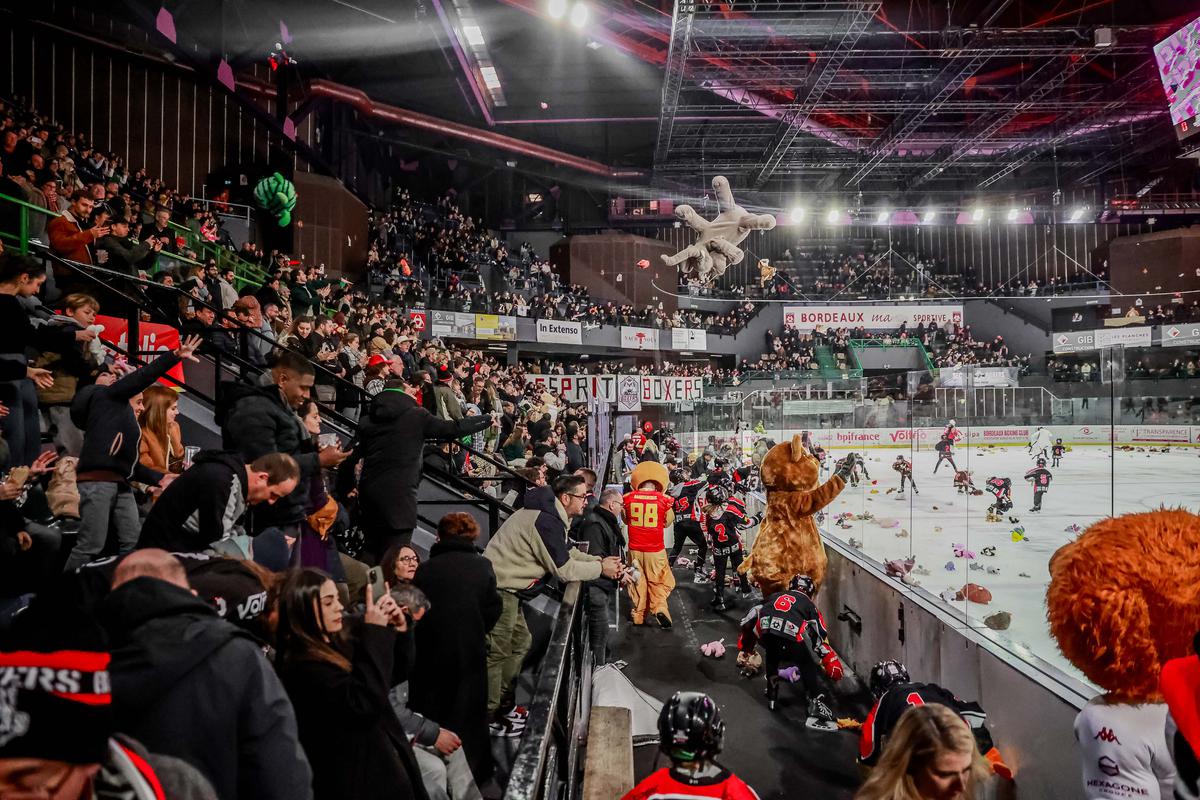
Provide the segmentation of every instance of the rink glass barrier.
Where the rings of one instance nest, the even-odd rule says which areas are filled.
[[[1061,655],[1047,628],[1045,601],[1051,555],[1092,523],[1106,517],[1165,506],[1200,510],[1200,401],[1195,394],[1166,396],[1142,393],[1153,382],[1127,382],[1121,364],[1125,355],[1117,349],[1096,352],[1100,366],[1089,386],[979,386],[959,369],[948,387],[935,370],[856,380],[816,382],[725,394],[680,410],[671,420],[686,451],[701,451],[715,436],[719,447],[740,460],[764,436],[780,443],[805,430],[829,453],[822,476],[832,475],[834,462],[852,451],[864,455],[866,472],[823,512],[820,529],[949,611],[965,627],[975,629],[1049,679],[1095,690]],[[1051,447],[1060,438],[1065,449],[1057,467],[1047,452],[1051,481],[1038,512],[1026,473],[1037,466],[1028,448],[1041,426],[1048,430]],[[937,463],[936,445],[951,418],[961,434],[952,451],[956,468],[969,474],[973,488],[956,489],[954,466]],[[989,517],[995,499],[986,484],[994,476],[1012,481],[1012,509]],[[892,467],[898,455],[911,462],[918,492],[899,492],[900,474]]]

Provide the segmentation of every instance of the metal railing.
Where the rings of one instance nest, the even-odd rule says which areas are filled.
[[[582,778],[579,741],[590,703],[591,665],[592,659],[583,610],[585,599],[579,581],[568,584],[553,624],[550,642],[537,677],[525,735],[515,757],[504,796],[505,800],[571,800],[578,796]]]

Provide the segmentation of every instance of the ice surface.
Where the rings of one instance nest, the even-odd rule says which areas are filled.
[[[915,555],[917,565],[912,577],[933,596],[972,582],[988,588],[994,597],[990,604],[951,603],[968,614],[971,625],[983,628],[984,617],[1004,610],[1012,614],[1011,627],[998,636],[1021,655],[1021,645],[1048,663],[1083,681],[1082,675],[1062,657],[1047,628],[1045,602],[1049,560],[1055,550],[1079,535],[1066,529],[1073,524],[1083,528],[1105,516],[1153,509],[1162,505],[1200,510],[1200,448],[1179,448],[1163,453],[1110,451],[1106,446],[1078,446],[1066,453],[1059,468],[1050,468],[1054,478],[1040,513],[1031,513],[1033,491],[1022,477],[1034,464],[1024,447],[956,448],[955,459],[960,469],[969,469],[979,489],[990,476],[1007,476],[1013,480],[1013,510],[1020,523],[986,522],[987,508],[994,500],[988,492],[978,496],[959,494],[953,487],[953,470],[944,463],[935,476],[936,453],[902,451],[914,463],[913,472],[920,494],[887,492],[899,486],[899,474],[890,468],[899,450],[874,450],[863,453],[873,482],[864,478],[857,488],[849,486],[827,509],[822,531],[846,544],[852,538],[862,543],[860,549],[878,563]],[[849,530],[835,525],[836,516],[845,513],[873,515],[873,520],[849,520]],[[985,569],[970,569],[971,559],[955,556],[953,544],[965,545]],[[1013,541],[1013,529],[1023,526],[1025,539]],[[830,451],[830,464],[849,450]],[[980,551],[988,545],[997,549],[991,558]],[[999,567],[999,574],[988,574],[986,567]],[[929,575],[914,574],[923,567]]]

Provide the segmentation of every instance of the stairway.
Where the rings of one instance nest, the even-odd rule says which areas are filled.
[[[842,370],[838,367],[838,362],[830,347],[826,345],[817,345],[814,349],[814,353],[821,371],[822,377],[826,379],[836,379],[842,377]]]

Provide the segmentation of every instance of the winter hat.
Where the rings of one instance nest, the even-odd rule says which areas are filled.
[[[113,725],[109,669],[110,657],[102,628],[82,615],[64,618],[56,614],[35,624],[19,626],[0,653],[0,760],[14,758],[35,758],[79,764],[95,764],[104,762]],[[36,603],[22,615],[41,616]]]

